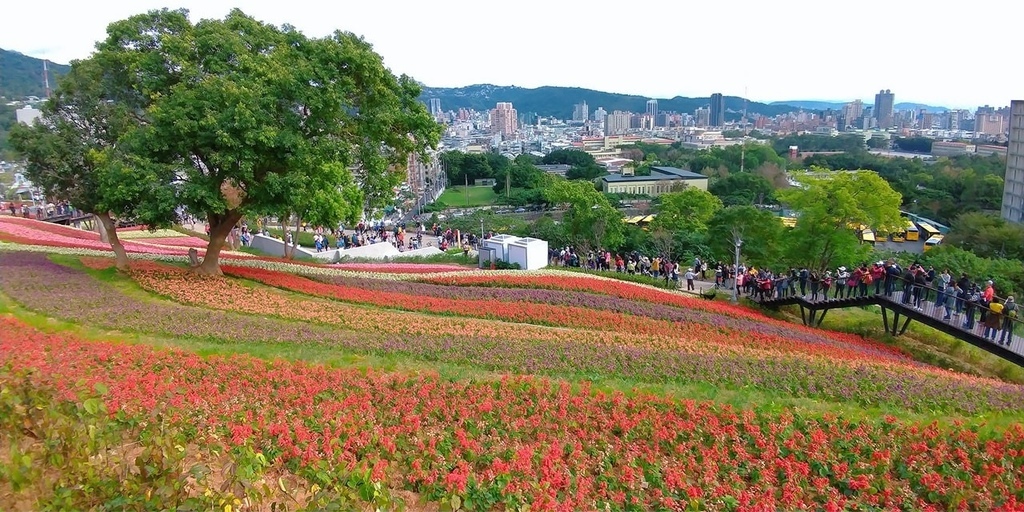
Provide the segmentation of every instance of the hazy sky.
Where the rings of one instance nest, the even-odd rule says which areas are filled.
[[[365,36],[395,73],[405,73],[430,86],[460,86],[481,83],[530,87],[545,85],[575,86],[655,97],[706,96],[715,91],[762,101],[805,99],[846,101],[859,98],[870,104],[880,88],[892,89],[897,100],[969,108],[984,104],[1000,106],[1024,97],[1024,70],[1009,67],[1013,52],[1024,49],[1008,22],[1024,19],[1024,1],[994,0],[964,3],[898,0],[656,1],[645,2],[545,0],[486,1],[372,0],[328,1],[124,0],[31,2],[23,0],[6,3],[2,10],[5,20],[0,31],[0,47],[63,63],[88,56],[110,22],[154,8],[188,8],[193,20],[224,16],[233,6],[274,25],[290,23],[312,37],[339,29]]]

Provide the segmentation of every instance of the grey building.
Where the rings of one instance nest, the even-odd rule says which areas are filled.
[[[873,112],[879,128],[883,129],[887,129],[893,126],[894,122],[894,95],[890,90],[886,89],[875,95],[875,100]]]
[[[721,127],[725,125],[725,109],[724,96],[720,93],[713,93],[710,98],[710,108],[709,125],[712,127]]]
[[[1009,128],[1009,141],[1007,155],[1007,164],[1004,181],[1004,191],[1002,205],[1002,216],[1005,220],[1013,222],[1024,222],[1024,100],[1015,100],[1011,102]]]

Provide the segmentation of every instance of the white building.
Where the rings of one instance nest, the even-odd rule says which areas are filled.
[[[16,110],[16,118],[17,122],[28,125],[32,125],[42,116],[41,110],[28,106]]]

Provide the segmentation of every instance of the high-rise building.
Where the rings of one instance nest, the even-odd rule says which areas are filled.
[[[894,95],[890,90],[886,89],[875,95],[875,100],[873,112],[879,128],[883,129],[887,129],[893,126],[894,118]]]
[[[619,135],[626,134],[630,127],[631,117],[631,113],[616,110],[612,113],[607,115],[605,119],[605,135]]]
[[[589,108],[586,102],[584,101],[574,106],[573,117],[573,121],[585,122],[585,121],[589,120]]]
[[[1008,128],[1007,119],[1002,115],[997,113],[990,107],[985,108],[979,107],[975,115],[975,132],[979,134],[990,135],[999,135],[1005,133]]]
[[[864,105],[860,98],[844,105],[842,112],[842,117],[846,120],[845,124],[852,124],[857,119],[863,115]],[[839,127],[840,129],[845,128],[845,125],[843,127]]]
[[[961,125],[964,118],[964,110],[952,110],[947,112],[946,119],[946,124],[945,129],[953,131],[957,131],[961,129]]]
[[[721,127],[725,125],[725,109],[724,96],[720,93],[715,93],[711,95],[710,102],[710,107],[709,126],[716,127]]]
[[[695,122],[697,127],[705,127],[709,126],[710,113],[708,108],[699,108],[695,110],[694,118],[695,116]]]
[[[657,118],[658,114],[658,99],[651,99],[646,102],[646,113],[653,118]]]
[[[441,103],[440,98],[430,98],[429,103],[429,110],[431,115],[436,118],[442,114]]]
[[[607,113],[602,107],[598,107],[593,114],[593,119],[599,123],[604,123]]]
[[[1007,165],[1004,180],[1004,191],[1002,205],[1002,219],[1013,222],[1024,223],[1024,100],[1015,100],[1011,102],[1009,125],[1009,142],[1007,150]]]
[[[491,110],[491,123],[492,131],[506,137],[513,135],[518,131],[518,123],[517,112],[513,107],[512,102],[498,102],[495,109]]]

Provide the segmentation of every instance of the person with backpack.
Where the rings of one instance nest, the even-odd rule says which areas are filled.
[[[1019,314],[1019,310],[1014,300],[1014,296],[1008,296],[1003,305],[1002,313],[1003,317],[1000,338],[997,343],[1004,345],[1009,346],[1013,339],[1013,329]]]

